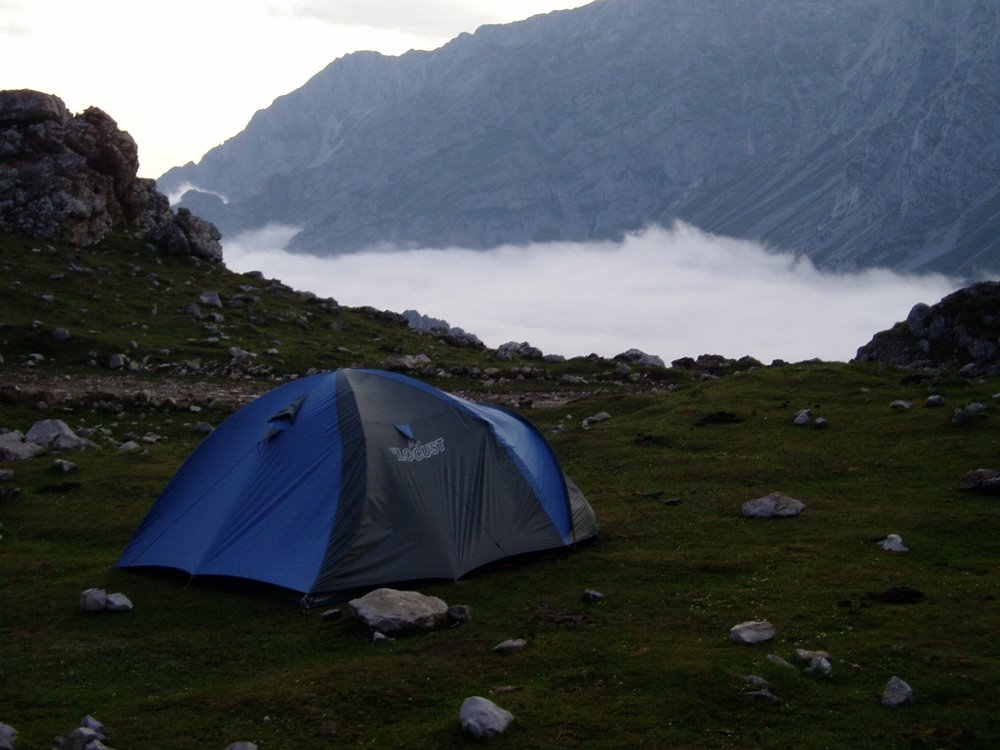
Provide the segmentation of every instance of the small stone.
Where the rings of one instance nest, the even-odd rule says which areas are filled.
[[[527,643],[526,639],[508,639],[494,646],[492,650],[499,653],[510,653],[522,650],[526,647]]]
[[[0,750],[16,750],[18,735],[17,729],[5,723],[0,722]]]
[[[454,625],[459,625],[471,621],[472,617],[472,611],[470,607],[466,605],[452,605],[448,607],[447,614],[448,620]]]
[[[754,518],[767,518],[792,517],[800,515],[806,507],[802,502],[781,492],[774,492],[766,496],[743,503],[741,510],[742,516]]]
[[[770,622],[766,621],[750,621],[741,623],[732,627],[730,631],[730,640],[735,643],[750,645],[768,641],[775,637],[775,630],[773,626]]]
[[[758,687],[764,687],[769,684],[767,680],[757,675],[741,675],[742,680],[746,683]]]
[[[770,654],[765,657],[767,661],[773,665],[783,668],[792,669],[796,668],[789,662],[783,658],[775,654]]]
[[[213,425],[207,422],[202,421],[195,424],[194,429],[195,432],[201,434],[208,434],[212,433],[215,429]]]
[[[898,400],[894,400],[890,405],[890,409],[897,410],[907,410],[912,408],[912,402],[905,400],[900,399]]]
[[[83,611],[101,611],[105,610],[107,603],[107,597],[105,589],[94,588],[90,588],[83,591],[80,595],[79,599],[80,609]]]
[[[832,674],[832,664],[827,658],[817,656],[812,659],[804,671],[809,674],[822,674],[828,676]]]
[[[465,732],[477,738],[494,736],[504,733],[514,718],[512,714],[489,700],[479,696],[474,696],[465,699],[460,709],[459,716],[460,725]]]
[[[811,650],[796,648],[795,653],[796,659],[801,662],[810,662],[813,660],[818,658],[829,659],[830,657],[828,652],[821,650]]]
[[[886,685],[882,695],[881,702],[883,706],[892,707],[898,707],[903,705],[912,704],[914,700],[914,692],[910,685],[897,676],[893,676]]]
[[[233,360],[241,362],[255,358],[255,355],[248,351],[239,347],[229,347],[228,353]]]
[[[606,597],[601,592],[590,589],[585,589],[581,597],[581,601],[588,603],[597,602],[602,600]]]
[[[0,469],[0,482],[6,482],[14,480],[15,473],[12,469]]]
[[[980,468],[966,473],[959,480],[959,489],[965,491],[978,491],[993,494],[1000,493],[1000,471],[992,469],[984,469]]]
[[[823,417],[820,417],[815,420],[814,425],[814,429],[828,429],[830,425],[827,419]]]
[[[936,394],[930,396],[926,399],[925,406],[929,408],[933,408],[944,407],[946,402],[943,396]]]
[[[114,612],[127,612],[133,610],[133,604],[125,594],[118,592],[107,596],[106,601],[106,610]]]
[[[255,743],[247,741],[237,741],[226,746],[225,750],[258,750],[258,747]]]
[[[395,639],[390,637],[383,633],[379,631],[374,631],[372,635],[372,643],[378,644],[383,643],[392,643]]]
[[[80,721],[80,726],[94,730],[99,735],[102,740],[107,740],[108,736],[105,728],[102,722],[101,722],[91,715],[87,715]]]
[[[198,302],[204,306],[222,308],[222,301],[218,292],[212,291],[209,292],[204,292],[199,295]]]
[[[78,468],[75,463],[62,459],[57,459],[53,461],[52,468],[54,472],[63,474],[72,472]]]
[[[583,420],[580,427],[588,428],[592,425],[600,423],[611,419],[611,415],[605,410]]]
[[[897,534],[892,533],[877,543],[878,546],[887,551],[899,553],[905,553],[909,551],[909,549],[903,542],[902,538]]]
[[[808,426],[811,422],[811,412],[808,408],[797,412],[793,420],[793,426]]]
[[[63,342],[68,341],[71,337],[69,330],[65,328],[60,327],[53,330],[51,334],[52,339],[58,342]]]
[[[140,444],[135,441],[130,440],[121,444],[118,449],[121,452],[132,452],[136,451],[140,449]]]
[[[321,618],[325,621],[336,621],[342,619],[342,610],[338,608],[332,608],[325,611],[321,614]]]

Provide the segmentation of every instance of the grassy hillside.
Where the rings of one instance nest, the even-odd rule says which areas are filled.
[[[63,455],[79,467],[68,475],[53,472],[51,456],[0,465],[16,472],[0,505],[0,720],[19,729],[22,748],[43,747],[91,713],[107,725],[113,748],[206,748],[251,739],[264,750],[311,747],[448,747],[483,744],[462,737],[456,715],[464,697],[483,694],[515,714],[515,724],[490,747],[879,748],[990,748],[1000,743],[997,633],[1000,542],[996,498],[959,492],[957,480],[966,470],[1000,464],[1000,435],[993,397],[1000,382],[913,376],[890,368],[821,363],[759,368],[703,382],[673,371],[632,380],[614,375],[613,363],[583,357],[554,367],[531,361],[527,380],[476,375],[490,366],[509,372],[490,352],[412,333],[381,312],[336,308],[279,286],[180,258],[159,258],[125,240],[90,251],[63,249],[0,237],[2,347],[0,426],[24,431],[40,418],[57,417],[95,437],[101,448]],[[601,529],[598,540],[566,556],[421,586],[419,590],[473,608],[473,621],[458,628],[375,646],[349,618],[332,623],[279,598],[111,567],[157,494],[200,438],[193,424],[223,420],[234,404],[207,395],[237,383],[247,395],[312,368],[381,364],[387,355],[426,353],[444,375],[427,376],[435,386],[524,405],[595,509]],[[798,519],[744,520],[739,505],[778,489],[808,506]],[[128,614],[82,614],[77,607],[78,592],[93,585],[128,594],[136,608]],[[832,676],[810,675],[767,662],[769,653],[794,661],[795,648],[823,649],[831,654]],[[750,619],[769,619],[778,633],[771,643],[748,647],[729,642],[729,627]],[[917,702],[900,710],[881,707],[880,692],[893,674],[913,685]],[[125,392],[174,388],[185,400],[124,399],[86,390],[87,379]],[[204,290],[220,292],[222,322],[178,313]],[[987,415],[957,427],[950,424],[951,408],[972,401],[989,403]],[[793,414],[804,407],[830,420],[829,430],[792,426]],[[888,604],[880,594],[905,585],[926,595],[916,604]],[[891,532],[901,534],[911,553],[889,554],[874,544]],[[762,676],[778,701],[751,696],[744,675]],[[500,657],[490,647],[515,636],[528,639],[525,651]],[[120,351],[145,369],[110,370],[106,359]],[[234,345],[259,356],[235,366],[228,349]],[[142,441],[142,450],[122,455],[115,447],[128,437]],[[922,407],[930,392],[946,396],[945,410]],[[581,421],[601,410],[612,418],[584,430]],[[580,602],[585,587],[606,594],[602,602]],[[70,330],[70,341],[56,343],[49,333],[60,325]],[[911,410],[889,410],[890,401],[913,400]],[[721,411],[736,415],[729,422],[704,418]],[[36,382],[47,409],[28,394]]]

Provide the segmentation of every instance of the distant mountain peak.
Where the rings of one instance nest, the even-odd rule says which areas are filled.
[[[880,265],[902,270],[932,269],[969,276],[1000,268],[1000,7],[986,0],[957,3],[873,3],[868,0],[736,0],[723,4],[669,0],[600,0],[589,5],[461,35],[437,50],[390,57],[365,51],[337,59],[300,88],[255,115],[245,130],[193,163],[171,170],[158,181],[165,193],[189,184],[229,198],[207,215],[226,232],[249,230],[272,222],[303,227],[290,248],[320,254],[351,252],[378,245],[487,248],[506,243],[616,238],[645,226],[681,219],[711,232],[758,240],[811,257],[820,267],[846,269]]]

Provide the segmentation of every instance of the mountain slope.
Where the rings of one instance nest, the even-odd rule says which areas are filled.
[[[684,219],[710,231],[757,239],[808,255],[827,268],[885,265],[904,270],[927,268],[970,274],[1000,265],[1000,8],[985,0],[960,3],[793,0],[737,0],[711,4],[679,0],[600,0],[588,6],[462,35],[440,49],[392,58],[363,52],[338,59],[303,86],[256,114],[244,131],[193,163],[171,170],[158,181],[165,193],[189,184],[227,197],[228,202],[189,192],[184,203],[231,233],[276,222],[302,227],[291,248],[321,254],[349,252],[380,244],[489,247],[508,242],[612,238],[652,223]]]

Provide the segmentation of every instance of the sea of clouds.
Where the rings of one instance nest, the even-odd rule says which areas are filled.
[[[752,242],[713,235],[681,222],[670,228],[652,227],[618,242],[554,243],[500,247],[492,250],[444,249],[397,250],[324,257],[286,252],[282,249],[296,229],[276,226],[224,240],[225,265],[237,272],[257,270],[296,289],[335,299],[343,305],[372,307],[397,312],[412,309],[472,332],[492,348],[509,341],[526,341],[545,352],[569,357],[594,353],[609,357],[634,347],[670,360],[709,352],[735,358],[748,354],[767,363],[774,359],[847,361],[876,333],[905,318],[911,307],[920,301],[931,305],[960,286],[961,281],[936,274],[905,275],[882,269],[843,273],[820,271],[805,257],[775,251]]]

